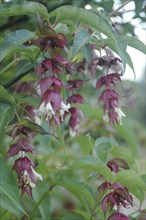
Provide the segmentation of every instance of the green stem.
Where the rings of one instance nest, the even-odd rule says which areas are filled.
[[[22,78],[28,74],[28,72],[29,74],[31,70],[32,72],[33,68],[31,68],[31,69],[21,74],[20,74],[14,78],[9,82],[2,85],[5,89],[7,89],[16,83]]]
[[[1,74],[7,70],[14,64],[16,64],[14,63],[21,60],[21,58],[18,58],[14,60],[5,67],[0,73]]]
[[[54,184],[50,186],[47,192],[45,192],[38,202],[34,207],[32,211],[31,212],[30,217],[29,215],[29,219],[32,219],[33,215],[39,206],[42,202],[48,195],[48,194],[55,186],[55,184]]]

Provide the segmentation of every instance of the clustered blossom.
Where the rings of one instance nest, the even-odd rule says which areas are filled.
[[[84,59],[80,62],[76,63],[72,63],[69,61],[68,50],[67,48],[68,44],[66,37],[63,33],[56,33],[49,23],[41,27],[41,23],[40,26],[36,31],[38,38],[30,42],[30,44],[39,47],[41,55],[38,58],[35,73],[38,78],[37,85],[35,81],[32,87],[32,83],[24,82],[16,87],[16,92],[22,93],[26,95],[32,93],[40,98],[40,102],[37,109],[30,105],[23,103],[21,107],[24,109],[23,118],[40,126],[44,118],[50,127],[53,123],[53,130],[57,126],[61,127],[67,115],[68,117],[68,125],[70,129],[70,135],[74,136],[79,132],[81,121],[84,117],[83,112],[81,111],[79,106],[85,102],[84,97],[77,91],[83,86],[85,81],[78,78],[74,79],[73,71],[78,73],[82,70],[88,74],[91,78],[95,76],[96,69],[99,67],[106,71],[106,75],[99,77],[96,83],[96,89],[100,90],[103,86],[104,89],[99,98],[99,102],[103,102],[104,106],[104,115],[103,120],[112,124],[117,123],[122,123],[121,118],[126,116],[124,115],[119,104],[120,95],[116,90],[111,88],[116,86],[117,82],[121,82],[121,60],[118,58],[110,55],[104,56],[98,56],[92,53],[92,59],[90,64]],[[35,152],[30,142],[36,134],[34,129],[20,124],[20,125],[14,127],[10,134],[14,141],[11,145],[6,158],[18,156],[13,165],[13,170],[17,173],[19,186],[22,191],[22,195],[26,192],[30,198],[32,195],[32,190],[36,185],[37,179],[42,180],[42,176],[35,171],[35,164],[26,156]],[[119,185],[105,182],[100,186],[100,190],[111,188],[112,191],[103,198],[102,207],[104,214],[106,214],[108,204],[111,210],[115,204],[119,208],[120,205],[127,206],[127,202],[125,200],[132,204],[132,200],[127,188],[123,187]],[[107,166],[114,172],[118,172],[120,164],[124,167],[126,167],[127,163],[117,158],[107,164]],[[94,50],[98,50],[95,44],[88,44],[89,48],[94,52]],[[125,216],[119,212],[109,218],[111,220],[116,216]]]
[[[99,78],[96,84],[96,88],[99,89],[103,86],[107,87],[106,88],[101,94],[99,98],[99,102],[101,102],[102,101],[104,105],[104,114],[103,118],[105,122],[109,122],[109,120],[111,124],[117,123],[122,124],[122,120],[121,122],[122,117],[123,117],[127,116],[123,113],[119,104],[119,100],[120,96],[118,93],[118,92],[111,88],[111,85],[116,85],[117,80],[118,81],[121,81],[119,73],[112,73],[110,74],[105,75],[107,76],[103,76]]]
[[[113,183],[111,182],[104,182],[98,187],[98,191],[99,193],[103,193],[105,194],[102,199],[101,204],[101,208],[104,214],[105,217],[106,215],[106,214],[114,209],[116,209],[116,212],[109,216],[108,220],[117,220],[115,219],[122,220],[129,220],[129,218],[127,216],[120,212],[120,208],[122,207],[127,208],[130,206],[133,206],[133,198],[131,194],[129,192],[127,187],[123,186],[118,182]],[[127,169],[129,168],[128,165],[125,160],[124,160],[120,158],[114,158],[107,163],[107,165],[110,169],[112,172],[117,173],[120,169],[120,167]],[[106,195],[105,193],[106,191]]]
[[[80,120],[83,115],[82,111],[78,108],[74,107],[74,104],[81,104],[84,102],[84,98],[79,94],[75,92],[77,88],[83,87],[84,81],[80,79],[69,80],[65,83],[60,79],[62,74],[71,74],[73,68],[71,64],[66,57],[62,55],[62,51],[66,52],[67,41],[65,35],[61,33],[56,33],[51,27],[49,31],[49,36],[42,36],[39,32],[39,38],[31,43],[40,47],[43,52],[50,52],[48,57],[48,53],[45,53],[44,58],[38,65],[36,68],[36,75],[41,78],[38,84],[38,89],[39,87],[41,101],[38,110],[35,110],[36,115],[42,120],[44,118],[50,126],[52,123],[56,126],[60,126],[63,122],[66,116],[69,115],[69,120],[68,124],[70,128],[70,133],[72,136],[76,135],[79,129],[80,125]],[[62,90],[70,91],[72,93],[65,101],[62,97]]]
[[[20,189],[21,187],[22,195],[26,192],[30,198],[31,196],[32,198],[32,190],[36,185],[37,180],[42,180],[42,176],[35,171],[35,166],[33,162],[28,158],[27,154],[29,153],[33,154],[34,150],[33,146],[31,145],[30,140],[34,137],[35,133],[34,131],[27,127],[21,125],[17,125],[19,126],[14,127],[13,131],[10,132],[10,136],[14,137],[13,138],[13,141],[14,143],[10,145],[10,149],[8,150],[7,157],[8,158],[12,157],[17,156],[17,159],[15,161],[12,169],[17,173],[18,178],[18,182]]]

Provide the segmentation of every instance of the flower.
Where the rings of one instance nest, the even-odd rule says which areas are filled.
[[[22,138],[21,140],[20,138],[20,141],[14,144],[12,144],[10,145],[10,149],[9,149],[7,154],[7,158],[14,156],[20,152],[21,151],[26,152],[33,153],[34,150],[32,146],[28,141],[26,138]]]
[[[126,116],[123,112],[120,107],[116,107],[118,108],[115,108],[115,112],[117,113],[117,121],[118,121],[121,126],[122,124],[122,119],[121,121],[122,117],[126,117]]]
[[[105,122],[109,122],[109,120],[111,124],[117,123],[122,124],[121,118],[126,116],[122,111],[120,107],[119,106],[119,95],[115,90],[111,89],[105,89],[102,93],[99,98],[99,102],[102,101],[103,101],[104,105],[104,112],[103,119]]]
[[[114,184],[113,186],[113,190],[105,196],[104,197],[102,200],[101,205],[102,210],[105,216],[107,211],[108,210],[112,210],[114,206],[118,206],[117,207],[118,210],[122,205],[125,208],[127,208],[129,204],[130,205],[132,206],[133,204],[133,199],[131,195],[126,187],[119,186]]]
[[[97,65],[101,66],[105,66],[109,68],[113,66],[115,66],[119,64],[119,61],[121,64],[122,61],[120,59],[110,55],[111,56],[103,56],[99,58],[98,57]]]
[[[58,78],[54,76],[50,76],[52,77],[46,77],[40,80],[39,84],[40,86],[41,96],[49,89],[47,88],[52,89],[53,89],[59,92],[60,94],[61,89],[63,86],[64,85],[62,81]]]
[[[25,126],[21,125],[16,125],[18,126],[13,126],[12,129],[10,129],[8,133],[11,137],[15,138],[19,138],[19,139],[23,137],[27,137],[27,139],[32,139],[35,135],[35,131]]]
[[[55,113],[50,102],[49,101],[46,105],[45,101],[43,101],[40,106],[38,110],[35,111],[39,113],[37,114],[42,117],[43,116],[45,115],[46,116],[46,120],[48,120],[48,118],[51,119],[54,114],[55,116]]]
[[[45,59],[37,66],[36,71],[37,75],[40,76],[44,74],[46,74],[47,71],[51,71],[49,72],[57,74],[61,73],[62,69],[64,68],[68,71],[70,72],[72,69],[69,61],[64,57],[60,55],[58,55],[52,58],[49,58]]]
[[[83,97],[79,94],[75,94],[71,96],[67,99],[68,104],[69,103],[75,103],[75,104],[79,103],[83,103],[84,101]]]
[[[46,50],[51,49],[51,51],[52,51],[58,48],[63,49],[64,47],[67,43],[67,41],[65,35],[62,33],[57,33],[52,29],[50,29],[50,35],[48,36],[38,38],[40,39],[34,40],[30,43],[36,45],[40,47],[42,51],[48,51]]]
[[[36,172],[35,172],[34,168],[34,164],[30,159],[25,156],[17,159],[14,164],[12,169],[14,169],[18,176],[18,180],[19,186],[20,187],[22,191],[22,195],[26,192],[30,198],[31,196],[32,198],[32,190],[35,186],[38,179],[42,180],[42,176]]]
[[[124,160],[120,158],[115,158],[111,160],[107,163],[107,165],[111,170],[111,171],[115,172],[115,173],[119,171],[119,167],[121,167],[125,169],[128,169],[129,167],[125,160]]]
[[[31,165],[31,169],[35,177],[36,182],[37,180],[41,180],[42,182],[43,179],[41,175],[35,171],[33,167]]]
[[[75,79],[77,80],[71,80],[67,81],[67,90],[72,90],[82,87],[84,83],[84,81],[79,79]]]
[[[41,121],[37,114],[36,113],[36,109],[32,106],[28,105],[25,103],[23,103],[23,106],[25,110],[24,114],[24,118],[25,118],[36,123],[36,124],[41,125]]]
[[[63,121],[64,112],[66,111],[67,113],[70,107],[70,103],[69,102],[66,106],[65,103],[64,104],[62,100],[61,105],[60,115],[61,117],[61,121]]]
[[[104,85],[107,87],[105,88],[110,88],[110,84],[116,85],[117,80],[118,81],[121,81],[120,74],[118,73],[113,73],[109,74],[105,75],[107,76],[103,76],[99,77],[99,78],[96,83],[96,88],[99,89]]]
[[[80,126],[80,117],[83,117],[83,114],[80,109],[78,109],[73,107],[69,109],[69,111],[71,115],[69,122],[70,130],[70,134],[72,137],[76,135]]]
[[[127,217],[129,216],[124,215],[123,213],[117,212],[115,213],[114,213],[107,219],[110,220],[131,220]]]

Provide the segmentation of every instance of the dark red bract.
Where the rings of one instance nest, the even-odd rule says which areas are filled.
[[[110,220],[131,220],[127,217],[129,216],[127,216],[122,213],[116,212],[118,213],[114,213],[107,219]]]
[[[129,167],[125,160],[124,160],[120,158],[115,158],[111,160],[107,163],[107,165],[111,170],[111,171],[115,172],[115,173],[119,171],[119,167],[121,167],[125,169],[128,169]]]
[[[117,81],[121,81],[121,78],[119,73],[112,73],[110,74],[105,75],[107,76],[102,76],[98,79],[96,84],[96,88],[99,89],[104,85],[107,87],[105,88],[110,88],[110,86],[111,84],[116,85]]]
[[[67,81],[67,85],[66,89],[69,90],[74,90],[83,86],[84,82],[83,80],[77,79],[75,80],[71,80]]]
[[[67,99],[68,104],[69,103],[75,103],[75,104],[79,103],[83,103],[84,101],[83,97],[79,94],[75,94],[71,96]]]
[[[46,77],[42,79],[41,79],[39,83],[41,92],[41,96],[43,96],[44,93],[49,89],[54,89],[54,90],[59,92],[60,94],[61,89],[63,86],[64,85],[62,81],[58,78],[54,76],[50,76],[52,77]]]
[[[20,138],[20,141],[14,144],[12,144],[10,145],[10,149],[9,149],[7,154],[7,158],[14,156],[20,152],[21,151],[32,153],[33,153],[34,150],[32,146],[28,141],[26,138],[22,138],[21,140]]]
[[[64,57],[60,55],[56,55],[55,57],[51,58],[45,59],[37,66],[36,71],[37,75],[40,76],[44,74],[46,74],[47,71],[50,71],[50,73],[54,73],[57,74],[61,73],[62,69],[64,68],[68,71],[70,72],[72,69],[69,61]]]
[[[105,216],[107,211],[108,210],[112,210],[115,205],[116,205],[118,209],[119,207],[124,206],[122,207],[127,208],[129,204],[130,205],[132,206],[133,204],[133,199],[131,195],[126,187],[117,187],[115,186],[117,185],[112,185],[116,187],[114,189],[113,187],[113,191],[112,191],[105,196],[102,200],[101,205],[102,210]]]
[[[52,52],[56,49],[63,49],[66,44],[67,44],[67,40],[64,34],[62,33],[57,33],[52,29],[50,27],[49,33],[50,31],[49,36],[43,36],[45,37],[39,36],[41,37],[36,40],[31,41],[31,44],[37,45],[42,51],[46,51],[50,49]]]
[[[71,115],[69,122],[69,125],[71,129],[70,132],[71,136],[75,136],[77,134],[80,124],[80,118],[83,117],[83,114],[81,110],[77,108],[72,107],[72,108],[69,109],[69,111]]]

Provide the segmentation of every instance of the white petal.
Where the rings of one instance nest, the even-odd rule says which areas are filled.
[[[46,111],[51,113],[53,116],[55,113],[52,107],[50,101],[46,106]]]
[[[31,169],[37,181],[37,179],[38,179],[42,181],[43,179],[41,175],[42,174],[37,173],[33,168],[31,165]]]
[[[106,111],[105,114],[103,115],[103,119],[107,124],[109,121],[109,117]]]
[[[64,112],[67,111],[68,113],[68,109],[70,108],[70,103],[69,103],[66,105],[65,103],[61,102],[61,110],[60,111],[61,121],[63,121]]]
[[[70,107],[70,103],[69,103],[66,105],[65,103],[61,102],[61,109],[65,111],[69,111],[68,110]]]
[[[35,123],[39,125],[41,125],[41,121],[39,117],[36,115],[34,118]]]
[[[122,108],[115,108],[115,111],[117,114],[118,115],[117,118],[121,126],[122,124],[122,119],[121,121],[122,117],[126,117],[126,116],[121,109]]]

